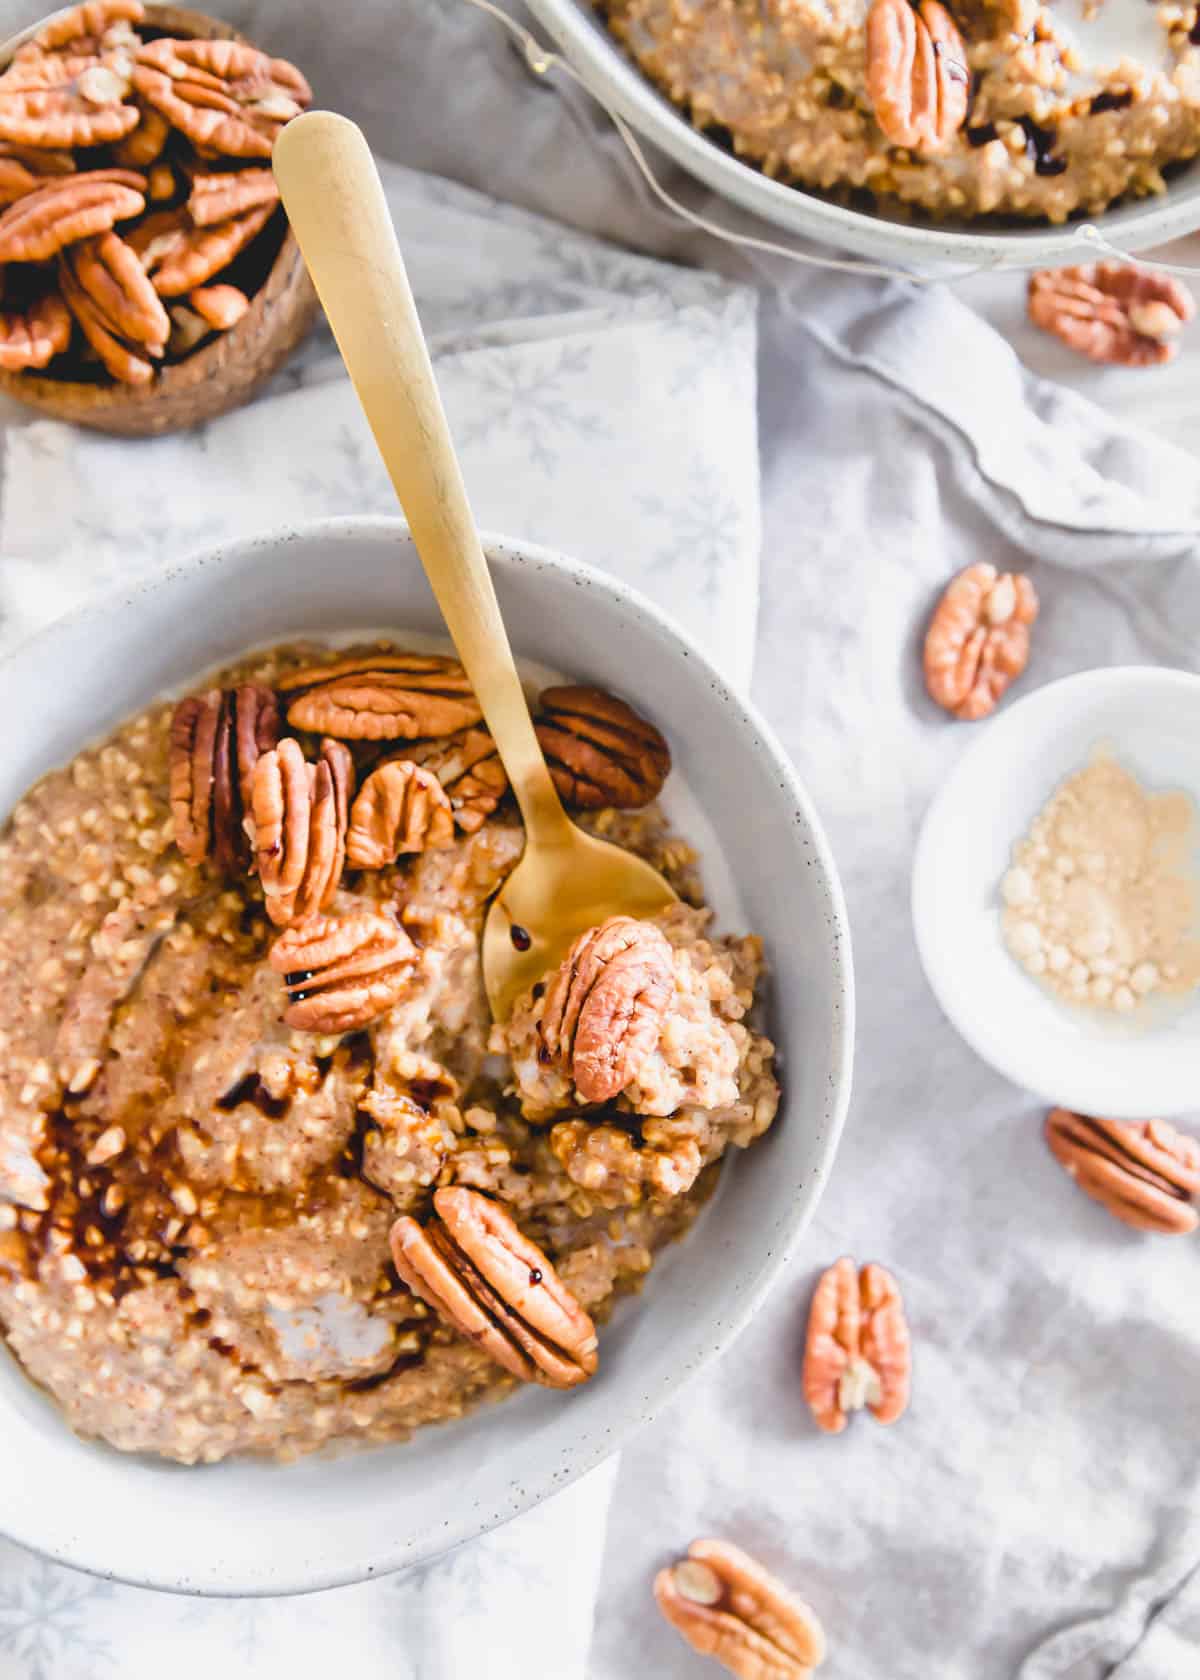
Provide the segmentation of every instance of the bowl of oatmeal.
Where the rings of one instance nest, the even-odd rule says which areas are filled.
[[[498,591],[556,781],[579,820],[655,862],[680,895],[661,917],[601,924],[493,1027],[478,973],[483,908],[520,852],[521,834],[499,765],[402,524],[345,520],[231,547],[60,622],[0,666],[13,743],[4,765],[1,983],[7,995],[0,1129],[0,1409],[9,1452],[1,1530],[62,1561],[151,1586],[202,1592],[280,1592],[333,1585],[420,1562],[515,1515],[599,1461],[735,1335],[778,1273],[820,1195],[848,1098],[853,1005],[846,922],[833,864],[812,807],[770,733],[669,623],[616,582],[528,545],[487,544]]]
[[[928,980],[945,1014],[970,1045],[1002,1074],[1051,1103],[1082,1114],[1132,1121],[1177,1116],[1197,1108],[1195,1070],[1200,1044],[1200,776],[1193,744],[1200,724],[1200,677],[1188,672],[1146,666],[1089,671],[1047,685],[988,720],[943,785],[925,817],[914,860],[913,915],[918,947]]]
[[[789,232],[897,264],[1024,266],[1090,260],[1082,226],[1091,221],[1122,251],[1140,250],[1200,226],[1200,183],[1190,162],[1200,149],[1200,38],[1193,6],[1125,0],[1047,6],[1034,0],[874,1],[765,0],[762,5],[728,5],[719,0],[531,0],[531,9],[577,73],[601,101],[710,187]]]

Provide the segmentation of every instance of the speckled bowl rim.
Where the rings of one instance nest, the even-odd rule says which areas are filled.
[[[719,703],[735,715],[749,750],[765,757],[793,808],[792,826],[818,875],[818,888],[826,903],[826,924],[819,936],[826,946],[831,1017],[836,1027],[829,1040],[824,1114],[814,1118],[812,1156],[784,1227],[764,1233],[764,1247],[734,1309],[715,1325],[706,1353],[677,1370],[650,1395],[632,1383],[605,1431],[583,1442],[564,1465],[549,1461],[511,1490],[507,1508],[482,1518],[464,1495],[462,1511],[448,1519],[436,1536],[398,1542],[368,1566],[287,1567],[268,1583],[248,1587],[233,1580],[207,1579],[201,1583],[165,1576],[153,1567],[153,1535],[147,1535],[147,1563],[143,1571],[113,1571],[102,1558],[73,1549],[70,1540],[12,1530],[0,1507],[0,1535],[48,1559],[109,1580],[178,1593],[234,1597],[285,1596],[347,1585],[417,1566],[446,1553],[525,1512],[595,1468],[657,1416],[687,1382],[724,1352],[753,1318],[795,1250],[827,1184],[849,1105],[855,1037],[855,994],[848,914],[832,850],[810,797],[772,728],[751,703],[735,694],[693,639],[640,593],[610,575],[540,545],[485,531],[481,536],[490,564],[500,570],[558,571],[644,620],[665,648],[700,670]],[[397,518],[357,516],[312,521],[222,544],[107,595],[105,612],[137,612],[138,602],[208,570],[217,585],[221,566],[272,549],[285,570],[288,544],[299,541],[409,538],[407,523]],[[60,628],[83,623],[96,615],[93,601],[72,610],[0,658],[0,673],[50,639]],[[286,604],[281,602],[279,635],[287,636]],[[786,1026],[778,1035],[786,1058]],[[187,1470],[167,1464],[168,1473],[189,1474]],[[62,1531],[60,1512],[53,1524]]]

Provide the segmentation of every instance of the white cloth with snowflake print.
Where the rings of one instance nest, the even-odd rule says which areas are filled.
[[[754,643],[759,543],[754,294],[716,278],[639,258],[436,179],[384,166],[389,196],[478,519],[492,529],[541,541],[626,578],[682,622],[735,683],[748,684]],[[612,1461],[541,1507],[417,1574],[291,1600],[189,1600],[98,1581],[0,1544],[0,1680],[145,1680],[329,1675],[351,1665],[355,1680],[584,1680],[616,1461]],[[131,444],[24,417],[7,406],[0,525],[0,645],[133,572],[164,567],[190,550],[312,516],[396,511],[393,493],[327,332],[320,332],[259,403],[180,437]]]
[[[543,542],[620,576],[665,607],[738,685],[749,683],[756,615],[759,535],[754,292],[716,277],[635,256],[446,182],[385,165],[390,201],[478,521],[487,529]],[[5,451],[0,636],[11,640],[105,586],[222,540],[330,514],[398,512],[394,493],[328,333],[322,329],[276,383],[272,396],[185,434],[134,444],[45,421],[10,427]]]

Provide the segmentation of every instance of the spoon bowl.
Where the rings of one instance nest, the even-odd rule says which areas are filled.
[[[355,124],[333,113],[317,112],[298,117],[282,129],[272,161],[285,208],[342,356],[410,525],[415,544],[505,769],[526,826],[525,851],[488,913],[482,951],[485,985],[493,1016],[504,1021],[517,997],[560,961],[578,934],[613,915],[646,916],[665,908],[677,896],[659,873],[630,853],[586,834],[567,818],[542,755],[475,525],[380,179],[364,137]]]
[[[482,964],[489,1005],[496,1021],[507,1020],[517,999],[563,959],[575,937],[611,916],[649,917],[666,908],[677,896],[655,868],[619,847],[589,835],[564,817],[563,843],[529,846],[490,906],[483,933]]]

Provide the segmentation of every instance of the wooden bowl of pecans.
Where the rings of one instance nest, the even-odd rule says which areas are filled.
[[[121,435],[154,435],[195,425],[240,404],[277,369],[308,332],[318,313],[317,299],[281,208],[269,161],[275,136],[312,99],[308,84],[295,66],[260,53],[226,24],[193,11],[134,0],[89,0],[54,16],[5,47],[0,82],[0,391],[53,417]]]

